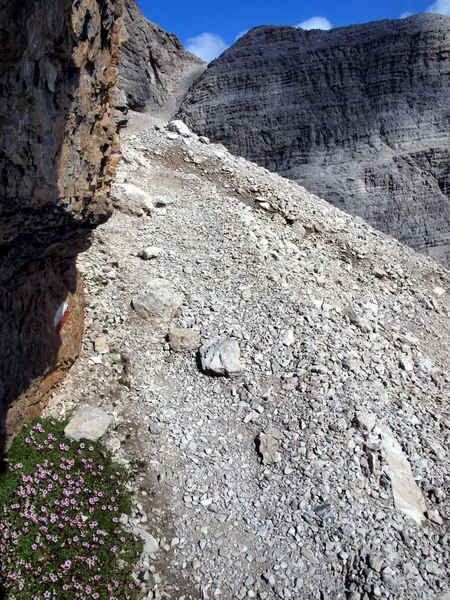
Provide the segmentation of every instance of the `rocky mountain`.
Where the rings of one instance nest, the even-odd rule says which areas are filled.
[[[204,62],[185,50],[176,36],[162,30],[159,26],[148,21],[141,13],[134,0],[126,0],[124,14],[125,27],[122,36],[121,55],[117,96],[117,103],[120,107],[124,105],[135,110],[146,110],[171,113],[175,111],[183,95],[191,84],[203,71],[207,66]]]
[[[223,144],[231,151],[295,181],[349,213],[360,216],[374,226],[446,265],[450,265],[450,26],[450,17],[426,14],[395,21],[384,21],[340,28],[329,31],[305,31],[289,27],[266,26],[254,28],[211,64],[184,99],[179,114],[195,131]]]
[[[83,330],[83,298],[81,282],[75,266],[76,255],[89,245],[91,230],[107,219],[111,212],[109,192],[120,157],[119,140],[111,109],[112,90],[117,78],[122,2],[114,0],[93,0],[53,2],[49,0],[39,2],[12,0],[0,6],[0,366],[0,441],[4,432],[13,433],[22,423],[39,414],[49,390],[62,376],[80,350]]]

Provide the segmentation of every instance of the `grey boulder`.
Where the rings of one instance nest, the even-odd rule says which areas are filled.
[[[232,377],[238,377],[244,373],[244,368],[240,361],[240,349],[239,344],[236,340],[229,338],[221,338],[217,337],[208,340],[200,347],[199,354],[201,368],[203,372],[221,376]]]
[[[139,316],[149,321],[155,329],[163,330],[167,330],[173,317],[176,315],[182,304],[184,299],[184,295],[176,289],[170,281],[162,279],[152,279],[147,283],[146,287],[133,298],[132,303],[132,307]]]
[[[78,408],[69,422],[64,431],[66,437],[74,441],[79,441],[83,439],[92,441],[96,441],[105,435],[112,422],[112,418],[105,412],[98,408],[87,405],[83,405]]]

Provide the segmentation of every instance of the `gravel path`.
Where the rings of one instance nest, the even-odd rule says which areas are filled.
[[[78,261],[86,286],[86,336],[82,355],[49,404],[52,414],[68,414],[80,402],[102,407],[116,422],[105,442],[132,469],[136,503],[131,522],[151,532],[160,548],[148,571],[148,598],[195,599],[406,599],[446,600],[450,597],[449,504],[450,480],[449,349],[450,277],[444,269],[323,202],[296,185],[229,153],[222,147],[172,133],[148,115],[134,115],[123,140],[123,155],[115,197],[118,208],[112,219],[95,234],[93,247]],[[197,349],[179,351],[181,342],[192,348],[216,338],[227,341],[221,365],[232,359],[243,371],[230,378],[203,372]],[[173,286],[161,322],[137,312],[138,296],[161,277]],[[175,315],[166,310],[176,294],[183,303]],[[151,198],[146,204],[133,185]],[[201,334],[171,331],[173,327]]]

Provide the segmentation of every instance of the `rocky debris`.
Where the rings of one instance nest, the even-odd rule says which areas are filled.
[[[152,279],[147,282],[142,290],[135,295],[132,301],[132,306],[137,315],[147,320],[155,329],[162,330],[167,330],[172,320],[180,309],[184,299],[184,295],[178,291],[174,285],[166,279],[161,278],[159,279]]]
[[[104,438],[104,444],[129,465],[136,500],[129,523],[150,533],[160,546],[156,559],[148,560],[145,577],[149,597],[194,600],[201,598],[283,599],[436,600],[448,590],[450,560],[447,525],[450,514],[450,452],[449,373],[450,295],[436,296],[434,288],[450,289],[449,273],[441,267],[310,194],[296,184],[229,154],[222,145],[203,145],[196,136],[167,140],[167,124],[147,115],[130,113],[119,176],[158,196],[174,199],[170,207],[157,208],[150,219],[137,219],[116,211],[110,221],[94,234],[94,246],[78,260],[86,288],[86,334],[83,352],[51,403],[55,415],[80,402],[94,404],[114,416],[115,425]],[[203,376],[195,351],[173,352],[168,336],[171,328],[198,330],[202,340],[229,339],[238,342],[246,369],[239,378]],[[420,525],[397,507],[382,432],[386,425],[399,444],[427,507]],[[132,298],[157,276],[171,282],[186,298],[163,333],[129,309]],[[150,244],[164,248],[165,254],[152,261],[141,261],[137,252]],[[343,309],[348,306],[370,323],[370,332],[352,324]],[[106,337],[110,352],[99,355],[94,346],[97,338]],[[297,221],[306,231],[300,240],[292,229]],[[273,208],[263,211],[255,197],[265,198]],[[267,463],[258,449],[265,436],[272,436],[263,445]],[[374,275],[375,266],[387,274],[381,279]],[[413,370],[403,369],[401,359],[413,364]]]
[[[203,371],[210,374],[229,377],[237,377],[243,375],[244,368],[240,360],[240,349],[238,341],[234,339],[218,337],[206,340],[199,349],[200,364]]]
[[[168,126],[168,130],[171,132],[177,133],[179,135],[188,138],[192,136],[192,133],[188,127],[180,120],[174,120],[169,122]]]
[[[175,112],[184,93],[206,68],[206,64],[200,59],[186,51],[176,36],[162,30],[159,26],[148,21],[141,13],[134,0],[125,0],[124,20],[125,26],[122,37],[121,55],[119,69],[119,80],[116,104],[129,107],[134,110],[147,110],[165,114],[169,116]]]
[[[444,58],[450,51],[450,16],[419,14],[406,19],[388,20],[332,29],[308,31],[291,27],[263,26],[253,28],[212,63],[188,92],[177,115],[194,131],[224,145],[232,152],[293,180],[347,212],[361,217],[377,228],[448,266],[450,262],[450,205],[449,201],[450,147],[447,112],[450,89],[450,64]]]
[[[26,2],[11,0],[0,7],[0,122],[0,274],[1,354],[0,379],[4,387],[4,398],[0,410],[0,439],[4,435],[6,410],[6,435],[16,432],[22,424],[38,415],[46,401],[50,389],[62,378],[80,350],[83,328],[83,297],[81,283],[76,271],[75,256],[89,246],[91,230],[107,220],[111,212],[109,192],[120,157],[117,127],[111,107],[112,92],[117,76],[122,2],[86,0],[80,3]]]
[[[66,437],[74,441],[79,441],[83,439],[93,441],[97,441],[105,435],[112,422],[112,418],[104,411],[96,407],[86,405],[82,405],[77,409],[64,430]]]
[[[164,254],[164,250],[161,248],[154,246],[148,246],[140,251],[138,255],[144,260],[151,260],[160,256]]]
[[[392,433],[386,426],[382,431],[382,447],[384,451],[389,469],[389,474],[392,486],[393,497],[396,507],[420,524],[424,517],[424,513],[426,509],[425,501],[421,492],[414,479],[409,462],[400,445]]]
[[[180,352],[196,350],[198,349],[201,343],[200,332],[191,329],[172,327],[169,332],[169,341],[171,349],[176,352]]]
[[[116,208],[125,214],[132,216],[136,216],[140,217],[144,215],[149,215],[153,212],[154,208],[151,196],[143,190],[133,184],[127,183],[118,183],[113,185],[111,194],[114,208]]]

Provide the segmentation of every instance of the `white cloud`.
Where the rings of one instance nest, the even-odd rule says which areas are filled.
[[[296,25],[297,28],[301,28],[307,30],[315,29],[328,30],[332,29],[332,25],[329,20],[324,17],[320,16],[315,16]]]
[[[410,11],[405,11],[401,13],[399,18],[402,19],[407,18],[413,15],[414,14]]]
[[[212,33],[205,32],[197,36],[187,39],[187,50],[207,62],[209,62],[218,57],[222,52],[228,48],[228,46],[220,36]]]
[[[426,10],[425,12],[430,13],[436,13],[438,14],[450,16],[450,0],[437,0],[431,4]]]
[[[235,36],[235,41],[236,41],[244,35],[250,30],[248,29],[246,29],[237,34],[236,38]]]

